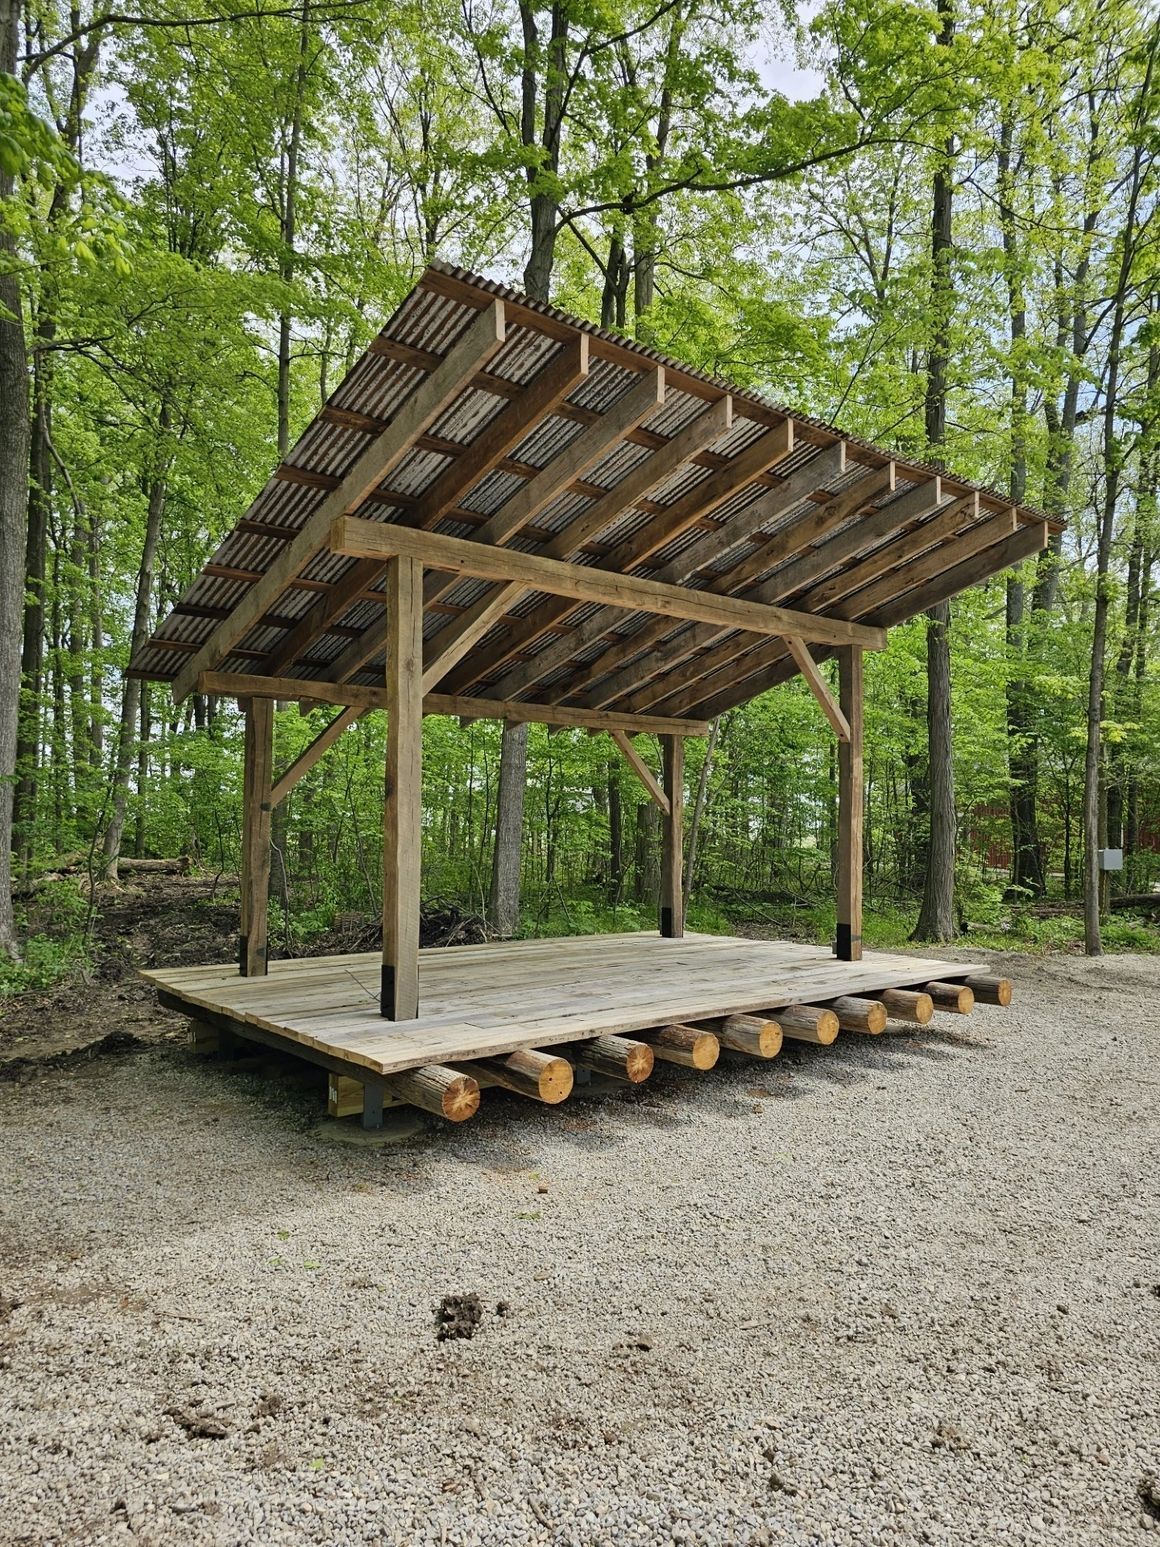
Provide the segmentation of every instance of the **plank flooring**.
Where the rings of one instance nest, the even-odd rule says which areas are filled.
[[[418,1019],[394,1024],[379,1015],[380,954],[376,952],[272,962],[266,977],[241,978],[235,966],[201,966],[145,972],[143,978],[187,1006],[191,1016],[203,1009],[383,1076],[429,1063],[449,1063],[614,1033],[630,1033],[676,1021],[693,1021],[805,1003],[966,976],[982,966],[880,953],[868,954],[859,962],[838,961],[824,947],[693,934],[677,939],[636,933],[504,942],[420,951]]]

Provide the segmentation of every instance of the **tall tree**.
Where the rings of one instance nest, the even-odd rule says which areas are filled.
[[[950,603],[945,601],[929,610],[927,633],[927,738],[930,823],[922,898],[914,938],[935,941],[949,940],[957,933],[955,914],[956,821],[951,694]],[[927,356],[924,419],[926,441],[934,459],[939,462],[946,435],[950,330],[954,298],[952,265],[953,240],[954,134],[947,137],[936,160],[931,196],[931,340]],[[956,32],[953,0],[937,0],[939,47],[950,49]]]
[[[1128,319],[1140,301],[1133,282],[1146,231],[1156,217],[1154,198],[1143,208],[1145,185],[1154,166],[1155,141],[1146,131],[1155,113],[1154,69],[1160,34],[1153,28],[1145,50],[1143,73],[1132,109],[1126,208],[1113,276],[1102,426],[1103,492],[1098,529],[1090,673],[1088,681],[1083,804],[1084,863],[1084,939],[1087,955],[1102,953],[1100,906],[1101,786],[1106,653],[1112,590],[1110,582],[1111,553],[1124,467],[1124,444],[1121,428],[1122,403],[1120,397]]]

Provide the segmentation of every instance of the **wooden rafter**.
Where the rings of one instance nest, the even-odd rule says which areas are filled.
[[[199,674],[216,666],[252,627],[291,580],[324,547],[333,518],[360,506],[369,491],[377,487],[408,451],[416,435],[434,421],[487,359],[496,353],[505,339],[504,303],[497,301],[481,312],[436,370],[423,380],[380,436],[363,452],[337,488],[329,492],[298,533],[227,618],[221,621],[199,651],[187,661],[173,682],[173,693],[178,702],[188,695]]]
[[[664,374],[660,370],[622,398],[599,424],[592,426],[570,449],[552,462],[538,481],[540,487],[526,492],[531,513],[542,510],[577,473],[605,457],[629,429],[654,412],[664,398]],[[522,587],[502,584],[499,589],[484,596],[428,643],[425,653],[424,687],[433,687],[489,630],[493,623],[522,593]],[[477,541],[503,543],[518,532],[523,523],[494,520],[475,533]],[[439,581],[430,594],[443,595],[454,582]],[[548,543],[548,557],[556,557],[557,541]]]
[[[1017,531],[994,546],[956,564],[919,587],[905,592],[875,614],[874,620],[887,628],[952,597],[1008,567],[1045,550],[1050,532],[1045,522],[1037,526],[1022,523]],[[666,712],[691,714],[708,720],[788,679],[798,670],[793,660],[763,644],[735,662],[730,682],[710,685],[703,682],[681,695],[672,695],[674,701]],[[824,659],[833,652],[824,649],[815,653],[815,659]]]
[[[792,427],[782,432],[775,430],[747,450],[745,463],[739,458],[729,464],[718,479],[701,482],[685,500],[677,502],[672,512],[649,523],[641,532],[610,550],[600,567],[626,571],[648,559],[755,478],[755,467],[764,475],[789,455],[793,445]],[[567,617],[570,609],[553,600],[536,607],[523,626],[472,659],[470,677],[457,678],[455,682],[479,681]],[[521,692],[607,630],[610,620],[599,615],[586,621],[570,635],[571,649],[566,654],[550,646],[507,672],[496,689],[504,697]],[[679,558],[658,572],[664,583],[677,584],[696,570],[692,563]]]
[[[886,570],[895,570],[894,587],[902,583],[896,566],[906,565],[914,552],[945,559],[947,548],[931,545],[964,532],[972,544],[971,532],[976,528],[977,496],[972,494],[940,511],[908,539],[899,539],[843,570],[832,580],[819,584],[794,600],[805,610],[836,610]],[[729,637],[713,649],[708,631],[690,631],[681,644],[703,642],[703,652],[694,656],[691,651],[674,664],[669,678],[651,684],[624,698],[633,709],[645,709],[676,694],[705,695],[696,685],[716,673],[735,673],[738,659],[749,646]],[[776,574],[753,595],[779,596],[783,594]],[[787,652],[781,647],[776,651],[762,651],[763,661],[779,658]]]
[[[465,491],[495,468],[510,450],[555,410],[563,398],[585,379],[589,370],[587,339],[583,335],[562,350],[519,395],[510,399],[474,440],[455,457],[418,500],[407,523],[423,530],[434,526]],[[321,598],[271,654],[266,667],[275,675],[293,662],[313,640],[337,618],[382,574],[383,566],[370,561],[357,562],[326,596]],[[381,630],[375,630],[375,642],[369,654],[381,645]]]
[[[638,503],[645,490],[657,487],[696,451],[726,431],[731,421],[731,400],[727,397],[701,415],[673,439],[664,450],[630,473],[622,483],[602,496],[545,547],[545,556],[563,559]],[[443,631],[447,644],[435,640],[430,667],[431,675],[441,677],[465,655],[464,638],[470,633],[471,644],[481,640],[504,609],[522,594],[520,587],[506,587],[493,597],[485,599],[474,608],[466,625]],[[572,608],[557,601],[544,606],[553,613],[550,626],[554,627],[566,619]],[[472,673],[460,672],[454,681],[459,688],[482,675],[473,666]],[[616,568],[615,551],[605,557],[608,564]],[[667,511],[662,506],[655,520],[667,520]],[[479,664],[491,659],[489,652],[484,652]],[[513,632],[518,635],[526,631],[527,624]]]
[[[586,694],[582,701],[593,707],[601,707],[638,688],[655,673],[666,668],[663,652],[644,655],[674,632],[667,620],[653,619],[640,630],[614,644],[586,670],[576,674],[562,685],[561,697]],[[832,530],[893,484],[893,465],[867,474],[825,505],[809,512],[802,520],[811,532]],[[844,448],[838,446],[786,481],[786,487],[777,503],[760,502],[766,507],[765,520],[775,519],[800,503],[809,484],[827,479],[830,465],[836,464],[835,476],[844,469]],[[740,565],[713,579],[707,589],[717,594],[733,594],[750,568],[744,559]],[[797,545],[798,522],[780,534],[761,550],[768,555],[763,567],[776,562],[776,553],[790,551]],[[690,631],[702,644],[715,636],[710,629]],[[688,555],[700,568],[702,548],[698,544]],[[765,598],[754,592],[755,599]]]

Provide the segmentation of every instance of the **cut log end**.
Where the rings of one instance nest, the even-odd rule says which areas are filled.
[[[546,1104],[559,1104],[572,1093],[575,1072],[567,1058],[535,1050],[523,1049],[504,1056],[481,1059],[465,1066],[464,1071],[473,1076],[480,1085],[493,1085]]]
[[[887,1007],[881,1000],[852,996],[843,996],[829,1002],[827,1007],[837,1016],[840,1030],[871,1035],[880,1035],[884,1030],[888,1020]]]
[[[573,1056],[576,1063],[595,1072],[636,1084],[644,1082],[653,1072],[655,1061],[654,1049],[646,1043],[638,1040],[609,1035],[595,1038],[581,1044],[574,1050]]]
[[[650,1044],[657,1060],[703,1071],[713,1068],[718,1061],[721,1043],[714,1033],[699,1027],[676,1023],[641,1034],[641,1039]]]
[[[746,1014],[737,1014],[726,1018],[716,1032],[721,1046],[731,1050],[766,1059],[774,1058],[781,1050],[783,1038],[782,1028],[778,1020],[769,1017]]]
[[[890,1017],[912,1021],[921,1025],[927,1024],[933,1019],[934,1005],[931,995],[925,991],[891,988],[882,991],[879,996]]]
[[[478,1082],[471,1076],[441,1065],[429,1065],[390,1076],[387,1082],[388,1088],[402,1100],[453,1122],[464,1122],[475,1114],[480,1104],[480,1088]]]
[[[925,984],[925,991],[930,997],[936,1009],[963,1015],[970,1014],[974,1008],[975,998],[973,991],[966,983],[944,982],[939,981]]]
[[[775,1011],[784,1035],[794,1040],[805,1041],[824,1046],[831,1045],[837,1037],[840,1027],[838,1015],[831,1009],[821,1006],[795,1004]]]
[[[997,976],[979,974],[970,976],[965,979],[966,984],[973,992],[976,1002],[1004,1007],[1010,1006],[1013,999],[1013,983],[1010,979]]]

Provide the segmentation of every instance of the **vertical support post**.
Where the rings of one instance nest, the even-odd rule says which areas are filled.
[[[663,735],[661,739],[664,789],[669,801],[669,812],[663,815],[660,905],[660,935],[669,938],[679,938],[684,936],[683,870],[684,756],[684,741],[681,735]]]
[[[838,649],[840,707],[849,725],[849,740],[838,743],[839,776],[838,888],[835,955],[842,960],[857,961],[862,959],[863,828],[864,790],[863,759],[863,687],[864,663],[862,646],[850,645]]]
[[[388,562],[386,580],[387,614],[386,674],[387,734],[383,860],[383,957],[381,987],[381,1015],[390,1020],[409,1020],[418,1015],[418,963],[421,854],[423,602],[423,572],[421,560],[397,555]]]
[[[244,782],[242,829],[239,970],[242,976],[261,976],[267,973],[268,895],[271,860],[271,800],[274,702],[267,698],[252,698],[245,702]]]

